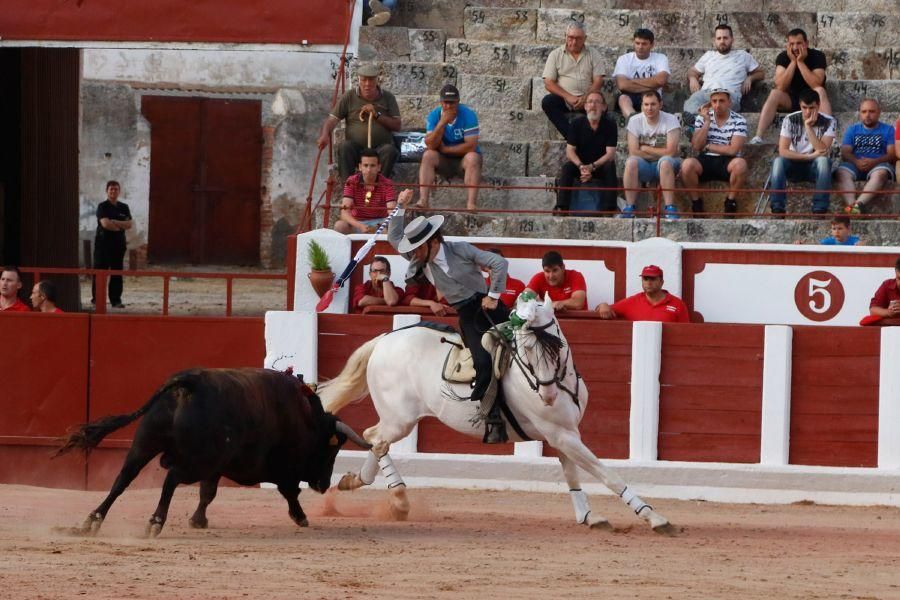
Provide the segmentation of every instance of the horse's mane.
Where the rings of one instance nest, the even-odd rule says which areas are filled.
[[[544,353],[550,354],[554,359],[558,356],[567,343],[560,337],[550,333],[545,329],[529,329],[530,332],[534,334],[538,345]]]

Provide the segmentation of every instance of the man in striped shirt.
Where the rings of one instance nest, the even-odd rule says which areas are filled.
[[[372,149],[366,149],[361,152],[359,172],[349,177],[345,182],[339,219],[335,222],[334,229],[340,233],[347,234],[357,231],[361,233],[371,233],[376,229],[379,223],[385,219],[388,213],[395,205],[396,195],[392,181],[380,173],[381,166],[378,153]]]
[[[732,110],[732,93],[724,87],[711,90],[709,102],[700,107],[700,111],[695,118],[693,135],[691,139],[691,146],[698,156],[686,159],[682,167],[682,179],[685,187],[689,189],[698,187],[701,182],[712,181],[725,181],[729,183],[728,193],[724,205],[724,213],[733,213],[737,212],[736,190],[744,188],[746,182],[748,167],[745,159],[740,156],[747,137],[747,122],[745,118]],[[704,212],[703,200],[696,191],[689,192],[692,198],[692,210],[695,214]]]

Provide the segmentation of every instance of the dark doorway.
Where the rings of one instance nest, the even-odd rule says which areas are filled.
[[[261,107],[260,101],[226,100],[155,96],[144,96],[142,100],[142,113],[151,124],[151,160],[149,209],[148,259],[155,263],[184,262],[196,264],[230,264],[259,265],[261,164],[262,156]]]
[[[68,48],[1,48],[0,53],[0,253],[0,262],[30,267],[77,267],[79,214],[78,181],[79,100],[80,82],[80,50]],[[52,278],[57,284],[60,305],[65,310],[79,309],[78,281],[73,277]],[[29,279],[22,294],[27,297],[30,287]]]

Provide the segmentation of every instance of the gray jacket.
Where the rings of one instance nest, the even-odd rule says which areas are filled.
[[[432,273],[435,278],[435,287],[452,305],[469,298],[476,293],[488,294],[496,299],[505,291],[508,266],[507,260],[499,255],[481,250],[467,242],[445,242],[443,244],[444,253],[449,269],[449,276],[445,275],[440,267],[432,264]],[[388,240],[396,250],[403,237],[403,233],[406,223],[405,210],[401,210],[391,221],[388,228]],[[405,278],[408,281],[416,279],[420,274],[424,276],[423,270],[426,265],[414,258],[412,253],[406,253],[401,255],[410,261]],[[481,267],[490,268],[491,289],[487,290]]]

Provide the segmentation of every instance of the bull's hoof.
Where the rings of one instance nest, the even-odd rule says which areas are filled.
[[[300,527],[304,528],[309,527],[309,523],[308,519],[304,517],[304,518],[301,519],[297,521],[295,521],[298,527]]]
[[[91,512],[83,523],[80,529],[80,534],[88,536],[94,536],[99,531],[104,519],[98,512]]]
[[[610,522],[606,519],[602,517],[591,518],[589,517],[585,522],[589,527],[590,529],[600,531],[614,531],[614,528]]]
[[[163,522],[161,518],[154,516],[150,518],[150,519],[145,530],[145,537],[151,538],[155,538],[159,535],[161,531],[163,526]]]
[[[189,527],[196,529],[204,529],[208,528],[208,519],[204,517],[200,518],[201,517],[191,517],[189,520]]]

